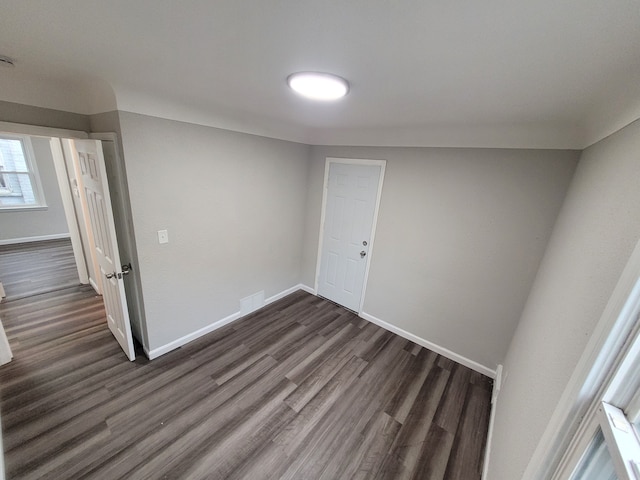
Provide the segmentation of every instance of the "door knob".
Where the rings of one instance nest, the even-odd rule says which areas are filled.
[[[122,273],[106,273],[105,275],[107,279],[116,278],[121,279],[126,275],[130,273],[132,269],[130,262],[129,264],[123,265],[122,266]]]
[[[364,250],[360,252],[361,259],[362,257],[363,259],[366,255],[366,252]]]

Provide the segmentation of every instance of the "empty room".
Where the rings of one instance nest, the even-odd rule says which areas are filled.
[[[51,2],[3,0],[0,33],[0,367],[1,471],[6,479],[372,479],[551,480],[634,479],[640,470],[640,245],[640,6],[636,1],[438,2],[431,1],[167,1]]]

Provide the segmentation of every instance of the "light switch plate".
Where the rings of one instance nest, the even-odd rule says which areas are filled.
[[[168,235],[168,231],[166,230],[160,230],[157,232],[158,236],[158,240],[159,244],[165,244],[169,242]]]

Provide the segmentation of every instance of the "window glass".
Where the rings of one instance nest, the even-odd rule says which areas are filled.
[[[44,202],[40,193],[39,180],[31,159],[29,157],[22,139],[0,137],[0,208],[15,208],[41,206]]]
[[[598,428],[598,432],[588,449],[579,466],[574,473],[570,480],[618,480],[612,460],[612,458],[608,450],[602,431]]]

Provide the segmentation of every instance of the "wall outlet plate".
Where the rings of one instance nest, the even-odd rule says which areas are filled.
[[[160,230],[157,232],[158,236],[158,240],[159,244],[165,244],[169,242],[168,235],[168,231],[166,230]]]

